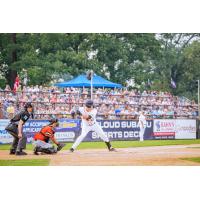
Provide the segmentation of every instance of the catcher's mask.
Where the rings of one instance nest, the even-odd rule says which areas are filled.
[[[60,126],[59,125],[58,119],[54,118],[55,119],[51,119],[49,120],[50,124],[51,125],[55,123],[56,123],[56,127]]]

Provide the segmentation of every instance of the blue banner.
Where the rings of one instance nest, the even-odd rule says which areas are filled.
[[[102,127],[105,133],[109,138],[111,141],[114,140],[139,140],[139,130],[138,121],[136,120],[99,120],[98,122]],[[59,122],[59,126],[60,127],[56,128],[56,132],[55,136],[58,141],[69,142],[74,142],[76,139],[81,133],[81,120],[77,119],[60,119]],[[24,133],[26,133],[28,143],[32,142],[34,134],[40,131],[42,127],[48,124],[48,120],[31,120],[27,121],[23,128]],[[12,141],[12,136],[9,135],[5,130],[6,125],[9,123],[9,120],[0,120],[0,143],[11,143]],[[153,139],[152,135],[153,131],[153,120],[148,120],[147,122],[147,126],[145,130],[144,136],[144,140]],[[101,140],[98,135],[94,132],[90,132],[83,141],[99,141]]]
[[[178,139],[187,138],[187,139],[196,137],[196,121],[193,119],[193,123],[187,120],[171,120],[165,119],[167,120],[162,120],[163,124],[160,124],[161,120],[147,120],[147,123],[144,134],[144,140],[165,139],[174,139],[178,138]],[[140,129],[138,125],[138,120],[99,120],[98,122],[103,129],[105,133],[111,141],[117,140],[128,141],[135,140],[139,140],[139,133]],[[56,130],[55,136],[58,141],[69,142],[74,142],[81,133],[81,120],[77,119],[59,119],[59,126]],[[34,134],[40,131],[43,126],[49,124],[48,120],[30,120],[25,123],[23,130],[26,135],[27,135],[27,139],[28,143],[32,142]],[[13,137],[5,131],[5,128],[9,122],[9,120],[4,120],[0,120],[0,144],[5,143],[12,143]],[[101,141],[98,135],[94,132],[89,132],[83,141]],[[173,133],[173,138],[169,137],[168,135]],[[174,136],[176,133],[176,138]]]
[[[80,130],[80,120],[66,119],[60,119],[59,122],[59,127],[55,129],[56,131],[56,132],[55,136],[58,141],[71,142],[73,142],[74,141],[76,137],[78,137]],[[49,124],[48,120],[30,120],[28,121],[27,121],[23,128],[23,130],[26,134],[28,143],[32,142],[34,134],[40,131],[42,127],[47,125]]]
[[[138,120],[99,120],[98,122],[101,126],[103,129],[105,133],[111,141],[118,140],[124,140],[122,141],[131,140],[139,140],[139,133],[140,129],[138,124]],[[144,135],[144,139],[147,140],[152,139],[153,127],[153,120],[147,120],[147,124]],[[101,140],[98,135],[94,132],[90,132],[86,137],[84,141],[99,141]]]

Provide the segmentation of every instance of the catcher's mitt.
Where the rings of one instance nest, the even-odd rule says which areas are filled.
[[[65,146],[67,145],[63,143],[59,143],[57,147],[57,151],[59,151]]]

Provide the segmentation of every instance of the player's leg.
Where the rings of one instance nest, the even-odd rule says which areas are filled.
[[[110,142],[108,137],[107,136],[104,132],[101,126],[97,124],[96,123],[93,127],[93,132],[94,130],[105,143],[109,151],[116,151],[112,146]]]
[[[145,129],[144,128],[140,128],[139,137],[140,137],[140,141],[143,141],[144,139],[143,140],[144,134]]]
[[[19,139],[17,135],[18,134],[16,134],[12,132],[8,131],[13,137],[13,141],[10,149],[10,154],[15,154],[16,152],[17,147]]]
[[[85,126],[83,126],[82,129],[81,135],[78,137],[72,146],[70,150],[72,153],[74,151],[83,140],[87,134],[90,130],[90,128]]]
[[[23,152],[23,149],[26,149],[27,138],[25,134],[22,132],[22,136],[19,140],[16,151],[16,155],[27,155],[27,153]]]
[[[38,152],[49,154],[53,154],[57,153],[57,151],[53,145],[49,143],[43,142],[45,141],[38,140],[34,142],[35,147],[34,150],[34,154],[37,155],[38,155]]]
[[[8,124],[8,125],[5,129],[11,136],[12,134],[13,140],[10,150],[10,154],[15,154],[16,152],[17,147],[19,139],[18,136],[18,132],[17,125],[13,124]]]

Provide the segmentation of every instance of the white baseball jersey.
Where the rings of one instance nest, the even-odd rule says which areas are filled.
[[[86,108],[82,107],[80,107],[79,110],[80,111],[82,115],[90,115],[92,118],[89,120],[87,120],[82,118],[82,121],[83,125],[90,126],[94,125],[96,123],[96,119],[97,111],[95,108],[93,109],[89,112],[86,111]]]
[[[146,119],[144,115],[142,114],[140,114],[139,119],[139,124],[140,128],[143,128],[144,125],[144,128],[146,128]],[[142,125],[143,123],[143,126]]]

